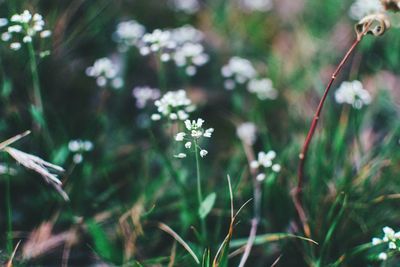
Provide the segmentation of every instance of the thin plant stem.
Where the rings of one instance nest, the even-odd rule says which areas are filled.
[[[195,154],[196,168],[197,188],[197,196],[198,198],[199,208],[201,207],[203,200],[203,196],[201,186],[201,182],[200,165],[198,149],[198,145],[196,140],[194,140]],[[206,239],[207,241],[207,231],[205,223],[205,218],[200,217],[200,220],[202,232],[203,241],[204,243]]]
[[[250,254],[255,241],[256,236],[259,223],[261,215],[261,199],[262,195],[261,186],[260,182],[256,180],[257,173],[256,169],[250,168],[250,172],[252,177],[253,186],[254,208],[254,216],[251,222],[251,227],[248,239],[242,257],[238,266],[240,267],[244,267]],[[249,167],[253,160],[255,160],[254,156],[254,152],[251,146],[247,145],[246,143],[242,142],[248,163]]]
[[[320,101],[315,114],[312,121],[311,125],[299,156],[300,159],[298,167],[298,181],[297,186],[293,194],[293,200],[296,210],[301,221],[304,233],[306,237],[310,238],[311,234],[310,228],[308,223],[306,214],[303,207],[302,200],[302,192],[304,181],[304,168],[307,157],[308,149],[314,135],[316,127],[318,123],[322,109],[328,94],[333,83],[354,50],[361,41],[364,34],[359,34],[341,61],[332,75],[330,80]]]
[[[11,254],[13,249],[13,245],[12,228],[12,215],[11,196],[10,179],[9,175],[6,175],[6,199],[7,219],[7,240],[6,245],[8,254]]]
[[[27,43],[28,47],[29,55],[30,68],[32,77],[33,89],[33,97],[34,105],[35,107],[42,117],[44,120],[43,113],[43,108],[41,92],[39,77],[37,69],[37,63],[34,48],[32,42]]]

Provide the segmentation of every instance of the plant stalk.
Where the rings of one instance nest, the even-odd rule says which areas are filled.
[[[308,223],[306,214],[303,207],[302,200],[302,192],[304,181],[304,167],[306,162],[309,146],[311,142],[315,132],[320,116],[322,109],[327,97],[331,87],[337,76],[340,72],[354,50],[361,41],[364,34],[360,34],[356,39],[348,50],[343,58],[332,75],[330,80],[320,101],[315,114],[312,121],[311,125],[299,156],[300,161],[298,167],[298,181],[297,185],[293,194],[293,201],[300,220],[302,224],[303,230],[306,237],[310,238],[311,234],[310,228]]]

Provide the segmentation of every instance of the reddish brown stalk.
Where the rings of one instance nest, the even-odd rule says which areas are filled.
[[[298,183],[293,194],[293,198],[294,204],[300,220],[302,224],[303,230],[306,237],[310,238],[311,234],[309,225],[307,221],[307,217],[304,210],[302,203],[302,190],[304,182],[304,168],[307,156],[308,149],[315,132],[320,116],[322,109],[326,99],[331,87],[337,76],[340,72],[353,51],[360,42],[365,34],[359,34],[332,75],[330,80],[320,101],[313,119],[308,133],[299,156],[300,159],[298,169]]]

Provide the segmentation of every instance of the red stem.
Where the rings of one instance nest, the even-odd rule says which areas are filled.
[[[322,109],[330,89],[337,76],[340,72],[353,51],[360,42],[362,38],[363,34],[360,34],[356,39],[343,58],[332,75],[331,79],[327,86],[323,95],[320,101],[316,112],[314,116],[308,133],[299,156],[300,159],[298,169],[298,183],[293,195],[294,204],[302,224],[304,232],[307,237],[311,237],[311,234],[307,219],[302,203],[302,190],[304,182],[304,166],[307,158],[307,154],[309,146],[314,135],[316,127],[318,123]]]

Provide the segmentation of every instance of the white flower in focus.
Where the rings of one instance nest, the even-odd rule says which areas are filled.
[[[257,128],[255,124],[251,122],[246,122],[239,125],[236,130],[237,136],[246,144],[250,146],[254,144],[256,140],[256,136]]]
[[[200,118],[196,120],[185,120],[184,123],[186,132],[180,132],[175,136],[175,140],[179,142],[185,141],[184,147],[194,152],[199,151],[199,155],[203,158],[208,154],[208,151],[200,147],[199,143],[202,137],[207,138],[211,138],[211,137],[215,129],[211,128],[205,129],[203,128],[204,120]]]
[[[247,11],[257,11],[264,12],[269,11],[272,7],[273,5],[272,0],[239,0],[239,6],[243,9]]]
[[[6,32],[1,33],[1,40],[5,42],[11,42],[9,47],[13,50],[19,50],[21,47],[21,43],[31,43],[34,37],[38,36],[41,38],[46,38],[51,35],[51,31],[44,29],[45,23],[42,16],[36,13],[34,14],[30,13],[30,11],[26,10],[19,14],[15,14],[11,17],[10,21],[4,18],[0,18],[0,27],[5,27],[3,26],[9,25]]]
[[[255,93],[260,100],[272,99],[276,99],[278,95],[278,94],[277,90],[273,88],[273,85],[271,80],[266,78],[262,79],[251,79],[247,86],[247,90],[251,93]]]
[[[200,5],[199,0],[170,0],[172,7],[177,11],[181,11],[187,14],[193,14],[197,12],[200,8]]]
[[[137,108],[142,109],[146,106],[147,102],[152,101],[153,101],[159,98],[161,94],[159,89],[151,88],[147,86],[143,86],[145,87],[135,87],[132,92],[132,94],[136,100],[136,104]]]
[[[119,70],[118,65],[114,63],[108,58],[100,58],[95,61],[94,64],[86,69],[86,75],[90,77],[96,78],[96,82],[99,87],[104,87],[109,84],[115,89],[120,89],[123,85],[123,81],[119,75]]]
[[[351,6],[349,11],[349,15],[352,19],[357,20],[359,20],[368,15],[375,13],[383,12],[384,8],[380,1],[381,0],[356,0]]]
[[[223,66],[221,70],[222,76],[227,79],[228,83],[225,83],[225,88],[229,90],[233,89],[238,84],[243,84],[252,79],[256,77],[257,73],[255,69],[250,61],[246,59],[238,57],[232,57],[229,61],[227,65]]]
[[[124,21],[119,23],[115,32],[113,35],[113,39],[119,44],[120,44],[120,51],[125,52],[128,48],[129,47],[138,45],[138,42],[142,37],[145,33],[145,27],[136,21],[134,20],[130,20],[128,21]]]
[[[366,105],[370,104],[372,99],[371,96],[367,90],[363,89],[362,83],[360,81],[354,80],[356,81],[348,82],[343,82],[337,90],[336,89],[335,95],[335,99],[337,103],[342,104],[349,104],[353,106],[353,108],[357,109],[361,109],[364,105]]]
[[[194,110],[191,100],[187,98],[186,92],[183,90],[176,91],[170,91],[163,95],[161,99],[155,101],[155,105],[157,108],[158,113],[152,114],[152,120],[157,120],[163,117],[169,118],[172,120],[186,120],[189,116],[188,114]]]

